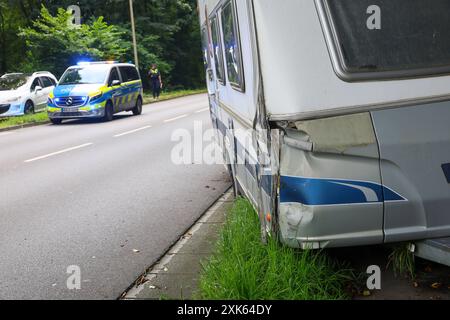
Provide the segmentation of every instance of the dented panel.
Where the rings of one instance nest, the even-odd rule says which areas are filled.
[[[367,157],[319,152],[309,152],[284,144],[281,148],[280,164],[279,209],[279,222],[282,240],[288,245],[305,248],[316,248],[383,243],[383,188],[381,182],[378,158]]]
[[[313,143],[313,150],[316,152],[348,153],[351,149],[362,148],[370,146],[376,146],[376,137],[373,129],[371,117],[369,113],[361,113],[352,115],[327,118],[307,121],[299,121],[295,123],[296,128],[300,131],[304,133],[309,137],[309,141]]]

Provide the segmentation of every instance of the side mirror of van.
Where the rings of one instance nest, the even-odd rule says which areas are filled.
[[[113,87],[121,85],[121,81],[119,80],[113,80],[111,84],[111,87]]]
[[[44,89],[40,86],[36,86],[34,92],[35,90],[35,94],[36,93],[43,90]]]

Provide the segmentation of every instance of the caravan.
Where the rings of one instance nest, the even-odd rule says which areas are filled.
[[[447,0],[364,0],[356,1],[334,0],[198,0],[212,121],[236,190],[248,198],[260,215],[262,235],[273,234],[289,246],[303,248],[321,248],[378,244],[450,237],[450,21],[447,16],[450,6]]]

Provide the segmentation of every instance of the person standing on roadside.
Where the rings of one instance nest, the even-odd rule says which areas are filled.
[[[149,72],[149,75],[151,83],[153,95],[154,100],[155,99],[159,99],[162,87],[162,81],[161,74],[156,64],[152,64],[152,66]]]

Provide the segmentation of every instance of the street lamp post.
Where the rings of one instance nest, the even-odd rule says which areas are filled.
[[[133,0],[129,0],[130,10],[131,22],[132,30],[133,44],[134,50],[134,54],[135,64],[138,69],[139,67],[138,54],[137,43],[135,27],[135,22],[133,4]]]

